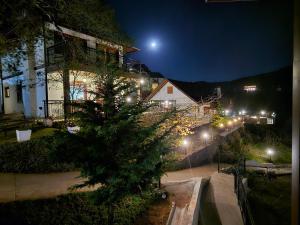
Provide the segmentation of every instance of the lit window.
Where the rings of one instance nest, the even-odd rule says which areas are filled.
[[[256,85],[251,85],[249,86],[244,86],[244,91],[249,92],[255,92],[257,89]]]
[[[167,89],[167,93],[169,94],[173,94],[173,86],[168,86]]]

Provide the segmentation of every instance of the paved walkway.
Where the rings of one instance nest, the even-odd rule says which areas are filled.
[[[34,199],[54,197],[55,196],[71,192],[69,188],[77,184],[84,182],[84,178],[79,178],[81,172],[65,172],[61,173],[37,174],[24,174],[4,173],[0,173],[0,202],[6,202],[18,200]],[[94,190],[97,186],[93,188],[86,187],[81,189],[77,189],[76,191],[87,191]]]
[[[222,225],[243,225],[242,215],[241,214],[236,195],[234,191],[234,177],[231,175],[220,173],[216,173],[211,176],[210,183],[212,186],[213,192],[216,208],[220,218]]]
[[[169,182],[173,182],[185,180],[195,177],[208,177],[215,173],[218,169],[218,165],[216,164],[207,164],[209,165],[199,166],[201,167],[196,167],[189,169],[180,170],[176,171],[168,172],[161,178],[161,183],[163,184]],[[222,168],[230,165],[222,164]]]

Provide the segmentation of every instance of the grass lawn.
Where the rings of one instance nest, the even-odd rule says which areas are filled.
[[[291,163],[291,157],[292,153],[291,148],[281,144],[277,144],[276,146],[272,146],[272,150],[273,148],[275,152],[270,161],[270,157],[266,154],[266,149],[271,146],[264,143],[259,143],[255,144],[248,144],[247,147],[248,151],[245,157],[249,160],[255,160],[262,163],[268,162],[279,163],[283,163],[283,164],[287,163]]]
[[[50,136],[54,134],[54,132],[58,129],[54,128],[38,128],[33,131],[32,134],[31,138],[33,139],[38,138],[45,136]],[[3,144],[8,143],[17,142],[16,135],[16,131],[14,130],[9,131],[5,137],[4,132],[0,132],[0,145]]]
[[[290,205],[291,199],[291,177],[289,176],[278,177],[273,180],[268,180],[266,177],[251,175],[250,174],[248,182],[250,190],[248,197],[254,219],[256,225],[290,225],[290,215],[291,209]]]

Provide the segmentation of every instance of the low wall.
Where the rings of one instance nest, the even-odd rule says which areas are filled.
[[[209,145],[196,151],[195,151],[187,156],[183,159],[175,163],[175,168],[178,169],[186,169],[192,167],[198,167],[209,163],[213,163],[215,155],[217,154],[218,149],[219,145],[223,143],[226,139],[227,137],[231,135],[238,130],[239,130],[240,127],[236,127],[236,128],[228,132],[224,132],[218,135],[214,141]]]
[[[207,185],[209,179],[201,178],[201,180],[196,183],[194,187],[193,195],[192,195],[190,203],[189,203],[187,211],[185,217],[185,224],[188,225],[198,225],[199,223],[200,205],[200,201],[202,196],[202,192],[205,185]]]
[[[183,207],[182,206],[180,207],[174,204],[172,204],[172,209],[169,215],[169,217],[166,225],[198,225],[199,220],[200,206],[200,201],[202,196],[202,192],[204,187],[208,182],[208,179],[202,178],[193,178],[191,179],[179,182],[172,182],[175,183],[188,183],[188,182],[193,184],[193,190],[192,188],[191,198],[187,204]],[[184,194],[189,195],[189,192]]]
[[[55,196],[72,192],[78,192],[91,191],[96,189],[98,187],[93,187],[89,188],[87,187],[71,191],[69,188],[77,184],[80,184],[84,182],[84,179],[79,177],[81,172],[64,172],[62,173],[36,174],[27,174],[5,173],[0,173],[0,202],[6,202],[20,200],[36,199],[45,198],[55,197]]]

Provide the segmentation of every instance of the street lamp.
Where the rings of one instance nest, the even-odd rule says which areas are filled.
[[[207,141],[209,138],[209,134],[207,132],[203,132],[202,135],[203,140],[204,138],[205,145],[207,145]]]
[[[126,97],[126,102],[128,103],[132,102],[132,98],[129,96]]]
[[[269,148],[266,150],[267,155],[270,157],[270,161],[272,161],[272,155],[274,155],[274,153],[275,153],[273,149]]]
[[[220,128],[224,128],[224,124],[222,123],[220,123],[219,126]]]
[[[188,139],[183,139],[182,144],[185,148],[186,147],[190,144],[189,143]]]
[[[260,114],[263,116],[267,113],[266,112],[265,110],[261,110]]]
[[[144,79],[140,79],[140,83],[142,86],[145,82],[145,80]]]

